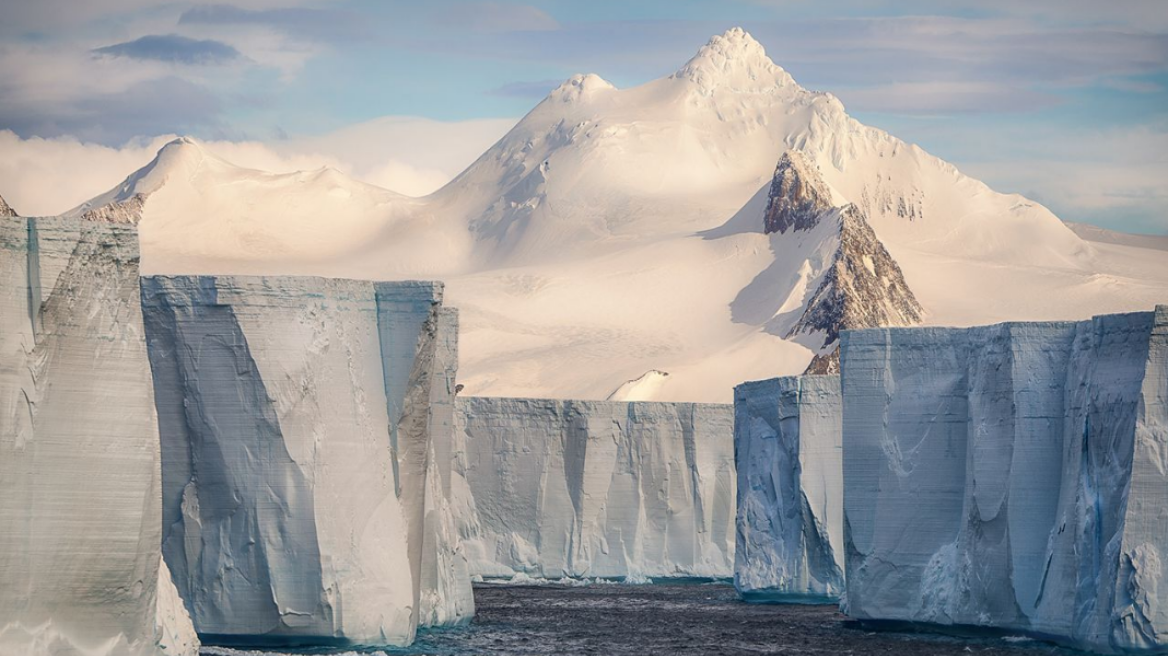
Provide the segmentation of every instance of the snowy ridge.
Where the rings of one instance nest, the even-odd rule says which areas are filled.
[[[921,149],[851,119],[834,95],[802,89],[745,31],[734,29],[715,37],[673,75],[622,90],[594,75],[576,75],[551,93],[465,171],[433,195],[415,200],[359,183],[331,170],[275,175],[235,168],[205,153],[164,158],[80,210],[87,211],[144,195],[141,219],[145,271],[156,273],[310,274],[372,279],[443,278],[451,301],[461,308],[464,336],[461,378],[468,394],[600,399],[652,369],[671,373],[654,393],[657,400],[729,401],[733,385],[743,380],[802,372],[821,351],[826,333],[789,334],[833,260],[834,247],[812,244],[820,227],[799,230],[779,244],[766,233],[768,199],[779,157],[799,158],[820,175],[835,208],[854,205],[903,277],[903,293],[882,306],[894,323],[915,321],[907,289],[934,324],[967,325],[1022,318],[1069,319],[1148,306],[1168,292],[1168,264],[1144,248],[1082,240],[1045,208],[1020,196],[999,194]],[[197,143],[172,144],[179,152],[200,148]]]

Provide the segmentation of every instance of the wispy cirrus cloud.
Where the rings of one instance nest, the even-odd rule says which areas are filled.
[[[221,64],[239,60],[243,57],[238,50],[223,42],[211,39],[194,39],[176,34],[148,35],[130,41],[97,48],[92,51],[95,55],[113,57],[124,57],[135,59],[194,65]]]

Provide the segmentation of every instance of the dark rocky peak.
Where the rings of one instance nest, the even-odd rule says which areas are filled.
[[[785,233],[790,230],[799,231],[812,229],[817,225],[821,215],[832,208],[832,197],[816,166],[803,153],[796,151],[787,151],[780,158],[771,184],[764,216],[765,233]]]
[[[835,373],[840,369],[837,350],[840,332],[844,330],[879,327],[917,325],[923,320],[924,310],[908,286],[900,268],[867,222],[865,215],[854,205],[849,205],[838,211],[840,244],[830,265],[799,320],[789,331],[787,338],[803,333],[824,332],[825,340],[822,349],[808,368],[807,373]]]
[[[19,216],[17,212],[0,196],[0,217],[15,217]]]

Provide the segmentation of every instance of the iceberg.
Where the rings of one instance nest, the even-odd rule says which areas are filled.
[[[199,644],[186,611],[178,597],[160,551],[162,527],[160,447],[138,289],[139,256],[136,231],[124,226],[65,219],[31,219],[0,217],[0,642],[0,654],[7,656],[196,656]]]
[[[735,483],[732,440],[732,406],[688,403],[627,402],[471,397],[458,399],[455,466],[459,524],[472,574],[486,578],[600,578],[642,580],[648,577],[730,577],[733,564]]]
[[[379,283],[337,279],[285,277],[176,276],[142,278],[141,295],[164,456],[162,474],[163,552],[198,632],[208,642],[225,645],[372,647],[405,645],[412,641],[419,624],[431,624],[422,615],[426,588],[469,591],[470,581],[442,580],[455,569],[444,561],[426,566],[428,550],[458,553],[448,533],[427,532],[428,480],[432,467],[435,427],[443,423],[431,403],[439,396],[452,406],[456,335],[441,311],[442,284],[423,282]],[[450,612],[469,614],[473,608],[462,605]]]
[[[734,583],[740,596],[746,601],[813,602],[835,602],[844,589],[842,445],[842,403],[839,376],[810,375],[748,382],[735,387],[734,436],[738,496]]]
[[[843,430],[847,566],[845,611],[855,619],[1017,631],[1105,653],[1163,652],[1168,646],[1168,575],[1159,552],[1168,549],[1168,456],[1168,305],[1151,312],[1099,316],[1083,322],[1014,323],[963,329],[875,329],[846,332],[842,340]]]
[[[428,627],[457,625],[469,622],[474,615],[474,601],[471,575],[459,528],[457,503],[465,488],[455,476],[455,401],[458,358],[458,311],[453,308],[441,308],[436,317],[435,354],[429,407],[432,437],[428,461],[425,508],[425,529],[426,543],[423,554],[421,579],[420,626]]]

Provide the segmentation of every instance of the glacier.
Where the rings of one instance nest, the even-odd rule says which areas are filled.
[[[453,315],[441,307],[442,285],[429,282],[387,283],[305,277],[161,276],[142,278],[141,297],[163,448],[163,551],[197,629],[207,642],[234,645],[379,647],[409,644],[418,627],[464,621],[474,610],[465,569],[441,485],[442,464],[434,454],[436,433],[452,431],[457,325]]]
[[[199,643],[162,558],[161,455],[138,289],[139,252],[136,231],[131,227],[66,219],[29,219],[0,216],[0,591],[0,654],[7,656],[197,656]]]
[[[857,620],[905,622],[942,627],[980,627],[1021,632],[1105,653],[1163,652],[1168,646],[1168,572],[1161,564],[1168,534],[1168,481],[1165,444],[1168,440],[1168,305],[1149,312],[1099,316],[1080,322],[1012,323],[971,328],[874,329],[845,332],[842,340],[843,468],[847,560],[845,612]]]
[[[844,589],[844,547],[842,459],[842,400],[839,376],[809,375],[748,382],[735,387],[734,420],[734,448],[737,477],[737,509],[734,584],[741,597],[747,601],[836,602]]]
[[[732,406],[712,404],[463,397],[457,399],[455,472],[459,491],[459,524],[472,575],[487,578],[601,578],[637,581],[659,577],[730,577],[733,565],[735,484],[732,431]]]

